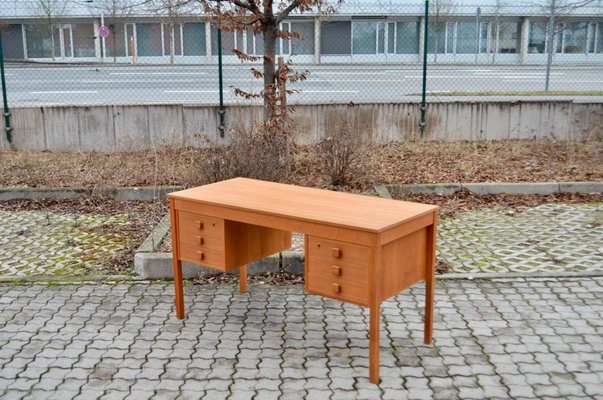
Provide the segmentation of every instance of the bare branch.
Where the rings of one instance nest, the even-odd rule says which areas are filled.
[[[277,23],[278,23],[282,22],[285,18],[289,16],[291,12],[300,6],[301,2],[300,0],[294,0],[293,2],[282,11],[277,19]]]

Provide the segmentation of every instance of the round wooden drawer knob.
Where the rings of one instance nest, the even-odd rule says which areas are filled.
[[[335,293],[339,293],[341,292],[341,288],[339,284],[335,283],[334,282],[331,286],[333,292]]]
[[[196,224],[199,230],[200,230],[204,229],[204,225],[202,221],[196,221]]]
[[[203,252],[199,251],[197,253],[199,257],[200,260],[204,260],[205,258],[205,254]]]
[[[338,248],[333,248],[332,251],[332,256],[336,258],[340,258],[341,256],[341,250]]]
[[[332,266],[331,269],[331,273],[335,276],[340,276],[342,274],[342,270],[341,267],[337,266]]]
[[[203,237],[199,236],[197,236],[198,244],[203,245],[204,243],[204,241]]]

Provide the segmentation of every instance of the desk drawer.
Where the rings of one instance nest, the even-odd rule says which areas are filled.
[[[319,258],[342,265],[354,264],[366,267],[368,266],[368,248],[343,242],[335,241],[312,236],[308,236],[308,257],[313,258]]]
[[[364,306],[368,306],[368,283],[361,284],[343,281],[334,277],[332,278],[327,276],[314,274],[310,273],[307,278],[307,291],[311,293],[321,295],[335,299]]]
[[[225,239],[222,237],[208,235],[202,232],[198,234],[192,235],[181,235],[179,238],[180,244],[181,246],[185,244],[196,246],[202,249],[210,249],[217,250],[224,253],[225,243]]]
[[[308,266],[308,273],[323,276],[326,278],[333,279],[338,282],[341,281],[353,283],[361,285],[367,285],[368,279],[368,267],[365,265],[345,263],[339,262],[335,260],[327,260],[316,257],[309,257],[307,262]]]
[[[180,211],[178,213],[178,222],[180,237],[189,237],[193,238],[200,235],[220,237],[224,237],[224,220],[217,218]]]
[[[180,253],[180,259],[199,265],[205,266],[224,271],[226,270],[224,250],[203,248],[203,247],[197,245],[181,242],[179,247]]]

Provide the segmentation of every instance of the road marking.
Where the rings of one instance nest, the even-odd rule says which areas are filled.
[[[100,83],[160,83],[164,82],[171,83],[182,83],[199,82],[193,79],[183,80],[171,80],[149,79],[147,80],[141,79],[137,80],[81,80],[73,81],[71,82],[90,83],[95,83],[93,84]]]
[[[473,76],[461,76],[449,75],[439,76],[435,75],[433,76],[428,74],[427,77],[428,78],[449,79],[473,79],[473,80],[477,77]],[[423,78],[423,76],[421,75],[406,75],[405,78]]]
[[[518,72],[500,71],[502,72],[481,73],[479,72],[475,74],[480,75],[502,75],[500,74],[509,75],[514,75],[523,76],[534,75],[538,76],[541,75],[545,75],[545,72]],[[565,73],[557,72],[551,72],[550,75],[566,75]]]
[[[603,80],[593,81],[589,81],[567,80],[560,80],[556,79],[552,81],[556,84],[563,83],[603,83]],[[544,81],[542,79],[536,80],[529,80],[525,79],[519,80],[514,80],[518,78],[514,77],[512,78],[505,78],[505,82],[516,82],[521,83],[536,82],[540,83]]]
[[[163,92],[166,93],[217,93],[220,91],[216,90],[167,90]],[[227,90],[223,90],[223,93],[228,93],[228,91]]]
[[[386,75],[390,73],[388,72],[310,72],[311,74],[322,75]]]
[[[339,82],[401,82],[405,79],[401,77],[397,79],[362,79],[364,80],[356,79],[330,79],[319,81],[315,80],[311,80],[311,78],[305,82],[317,83],[320,82],[332,82],[330,83]]]
[[[207,75],[207,73],[203,72],[111,72],[113,73],[109,73],[109,75]]]
[[[298,93],[293,93],[295,94],[314,93],[357,93],[360,91],[356,90],[302,90],[302,91]]]
[[[34,91],[29,93],[33,94],[94,94],[99,93],[96,91]]]

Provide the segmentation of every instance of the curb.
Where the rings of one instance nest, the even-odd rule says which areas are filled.
[[[98,195],[105,196],[117,201],[145,201],[158,199],[165,200],[168,193],[182,189],[185,187],[177,186],[159,186],[157,187],[127,187],[123,188],[107,187],[88,188],[84,187],[58,188],[22,188],[18,187],[0,188],[0,201],[19,200],[30,200],[53,199],[57,200],[74,199],[89,196]]]
[[[374,185],[375,190],[381,195],[382,192],[406,194],[430,194],[451,195],[460,190],[466,189],[478,195],[503,194],[546,195],[557,193],[577,193],[584,194],[603,193],[603,182],[538,182],[516,183],[464,183],[430,184],[418,184],[388,185],[378,184]]]
[[[135,272],[142,280],[168,280],[173,279],[173,263],[172,253],[145,253],[137,252],[135,255]],[[303,254],[296,252],[286,251],[276,255],[270,256],[249,264],[248,267],[248,275],[255,275],[270,272],[287,272],[296,275],[304,275],[304,258]],[[198,266],[183,262],[182,267],[183,278],[188,279],[219,273],[217,270]],[[228,273],[238,275],[238,269]]]
[[[0,277],[0,284],[10,283],[11,284],[26,284],[45,283],[50,285],[77,284],[85,283],[96,284],[100,283],[105,284],[113,284],[122,282],[144,284],[150,284],[156,281],[160,281],[169,280],[166,278],[147,278],[125,275],[116,275],[100,276],[96,275],[70,276],[40,275],[42,276],[4,276]],[[603,278],[603,271],[599,272],[563,272],[555,273],[551,272],[547,273],[501,273],[497,274],[493,273],[483,274],[451,274],[435,275],[436,281],[452,281],[456,280],[467,281],[495,281],[542,280],[569,279]],[[276,272],[281,271],[278,269],[266,270],[262,262],[251,264],[263,269],[255,273]],[[293,273],[297,275],[303,275],[303,273],[296,273],[286,268],[282,271]],[[203,268],[201,269],[210,273],[216,273],[216,271]],[[303,255],[296,253],[301,261],[303,266]],[[197,274],[187,279],[202,275],[204,274]],[[190,266],[197,269],[202,267]],[[157,254],[170,254],[168,253],[154,253]],[[171,269],[171,256],[169,268]],[[277,257],[267,257],[270,258],[279,258]]]

